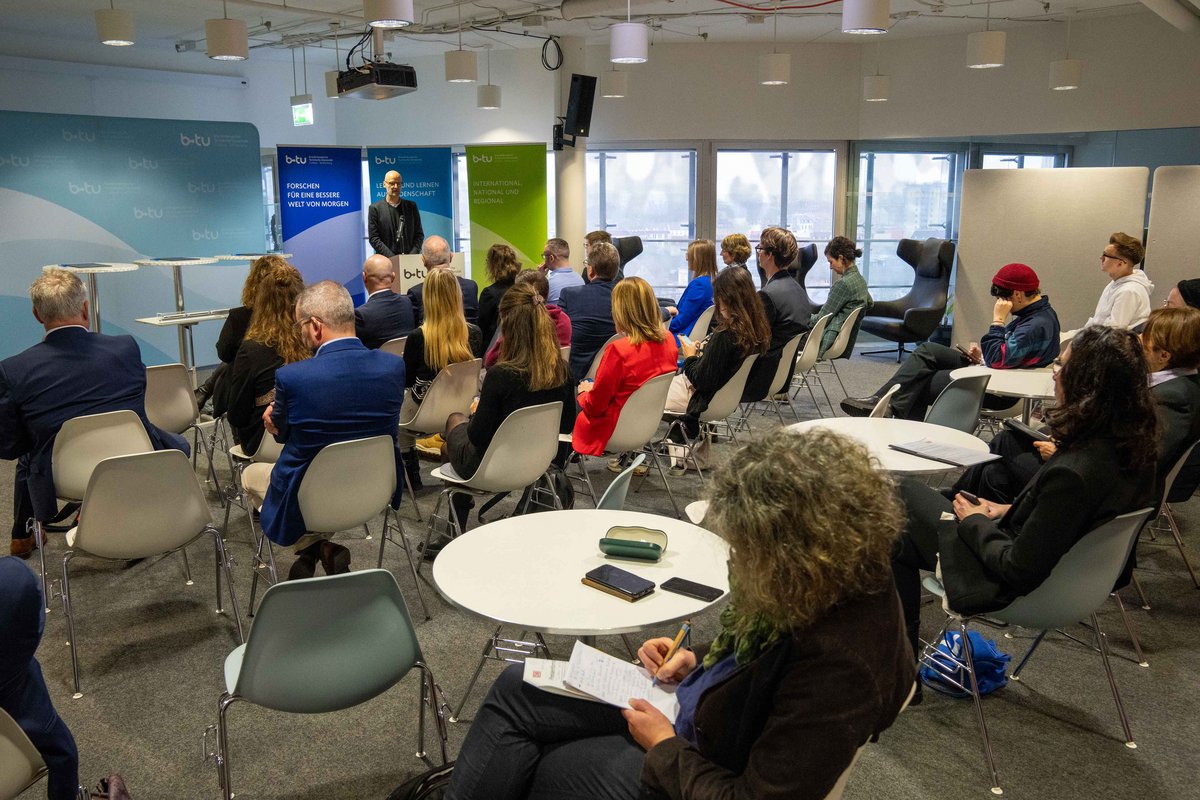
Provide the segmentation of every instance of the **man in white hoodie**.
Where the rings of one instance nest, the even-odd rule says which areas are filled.
[[[1109,276],[1112,281],[1102,292],[1094,313],[1081,328],[1064,334],[1064,339],[1072,337],[1081,329],[1094,325],[1103,325],[1126,328],[1138,328],[1146,322],[1151,309],[1149,297],[1155,286],[1138,266],[1144,257],[1144,247],[1138,239],[1121,232],[1112,233],[1108,244],[1101,255],[1101,270]]]

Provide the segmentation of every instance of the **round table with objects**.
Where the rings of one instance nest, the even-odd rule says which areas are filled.
[[[957,369],[950,373],[950,377],[955,380],[979,375],[989,375],[986,393],[1013,397],[1022,399],[1022,422],[1029,424],[1034,400],[1050,400],[1055,398],[1052,368],[1008,369],[995,369],[979,365],[974,365]]]
[[[957,468],[953,465],[894,450],[889,445],[898,445],[928,439],[935,443],[960,447],[983,453],[988,451],[988,445],[977,437],[949,427],[918,421],[893,418],[876,418],[837,417],[804,421],[788,426],[788,430],[800,432],[817,429],[829,430],[854,438],[866,446],[873,458],[878,460],[882,469],[893,473],[912,474],[937,474]]]

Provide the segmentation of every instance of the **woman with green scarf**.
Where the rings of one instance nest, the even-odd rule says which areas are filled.
[[[513,665],[500,676],[477,714],[453,770],[447,800],[539,798],[789,798],[823,798],[850,764],[859,748],[891,725],[913,687],[914,666],[890,569],[890,555],[903,519],[889,476],[873,467],[864,447],[834,433],[817,431],[762,439],[738,450],[710,482],[707,525],[730,543],[731,603],[720,616],[722,630],[710,644],[682,650],[663,664],[671,639],[653,638],[640,647],[639,658],[664,683],[678,683],[679,712],[674,723],[644,700],[632,699],[627,710],[547,693],[522,682],[522,667]]]

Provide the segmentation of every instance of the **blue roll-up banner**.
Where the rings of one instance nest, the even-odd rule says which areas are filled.
[[[368,148],[367,153],[372,203],[384,199],[386,192],[383,184],[385,173],[394,170],[402,175],[402,198],[415,202],[420,212],[422,225],[425,236],[439,235],[453,243],[453,209],[454,197],[452,181],[453,151],[448,147],[406,147],[402,148]]]
[[[250,124],[180,120],[137,119],[0,111],[0,359],[39,342],[44,332],[30,312],[28,288],[47,263],[128,262],[141,258],[200,257],[264,250],[266,238],[258,131]],[[134,334],[148,365],[179,361],[176,330],[139,324],[134,319],[176,310],[171,269],[155,266],[96,276],[103,332]],[[239,305],[246,261],[184,267],[182,275],[187,310],[206,310]],[[194,339],[198,364],[216,363],[214,344],[221,325],[212,321],[194,327]]]
[[[361,147],[315,147],[281,146],[278,150],[278,168],[283,249],[293,255],[292,262],[302,273],[307,284],[325,280],[333,280],[345,286],[354,294],[362,294],[361,278],[363,243]]]

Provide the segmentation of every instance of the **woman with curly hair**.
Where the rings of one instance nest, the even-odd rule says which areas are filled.
[[[499,306],[503,296],[512,286],[521,269],[521,265],[513,248],[504,244],[495,244],[489,248],[486,259],[486,273],[492,283],[480,292],[478,324],[481,330],[484,346],[489,347],[498,329]]]
[[[995,611],[1039,587],[1070,547],[1091,530],[1116,516],[1153,504],[1158,420],[1146,377],[1147,363],[1137,336],[1128,330],[1096,325],[1083,330],[1054,364],[1056,407],[1047,413],[1048,429],[1057,449],[1009,506],[983,497],[977,503],[958,493],[952,501],[922,483],[904,482],[900,489],[907,508],[907,523],[893,562],[893,571],[904,610],[911,643],[916,650],[920,618],[920,570],[933,570],[939,561],[950,607],[964,615]],[[956,519],[941,521],[941,514],[951,512]]]
[[[279,367],[310,357],[311,353],[303,342],[294,321],[296,299],[305,286],[298,269],[280,259],[267,267],[254,294],[252,315],[245,337],[238,349],[229,375],[227,418],[237,439],[246,453],[256,452],[264,434],[263,411],[274,400],[275,372]]]
[[[455,764],[447,799],[544,797],[671,798],[746,797],[803,800],[824,798],[863,744],[891,726],[912,687],[915,671],[887,562],[903,517],[889,476],[873,468],[864,446],[826,430],[770,437],[739,449],[710,482],[707,525],[730,543],[730,603],[720,615],[721,630],[712,642],[680,651],[664,663],[671,639],[646,640],[638,654],[645,667],[665,684],[678,684],[679,710],[674,723],[643,699],[634,699],[623,709],[547,693],[523,683],[520,665],[502,673],[477,714]]]
[[[737,267],[748,270],[747,262],[753,251],[746,236],[740,233],[734,233],[726,236],[721,240],[720,253],[721,259],[726,267]]]

